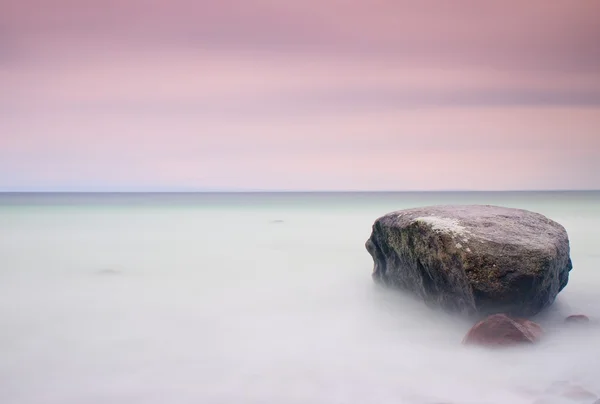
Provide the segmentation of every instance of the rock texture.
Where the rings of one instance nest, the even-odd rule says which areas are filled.
[[[484,315],[498,313],[520,316],[534,315],[553,302],[558,293],[566,286],[572,265],[568,235],[564,227],[540,214],[524,210],[485,205],[460,205],[456,206],[435,206],[411,209],[390,213],[376,220],[366,247],[374,260],[373,277],[377,282],[411,292],[421,298],[428,304],[463,313]]]
[[[463,343],[469,345],[473,344],[487,346],[506,346],[527,343],[533,343],[538,341],[543,333],[541,326],[534,322],[523,319],[511,318],[503,314],[494,314],[479,322],[472,327],[464,338]]]

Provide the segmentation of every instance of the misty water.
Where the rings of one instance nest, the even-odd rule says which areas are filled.
[[[533,403],[554,382],[569,381],[600,395],[600,259],[600,193],[246,194],[142,195],[0,195],[0,402],[4,404],[46,404],[263,403],[267,404],[418,403]],[[547,332],[538,345],[498,351],[464,347],[460,342],[472,323],[433,310],[407,296],[374,286],[371,277],[373,263],[364,246],[376,217],[401,208],[444,203],[485,203],[529,209],[546,215],[564,225],[570,235],[573,266],[569,283],[552,307],[537,319]],[[592,323],[583,327],[565,327],[564,316],[581,313],[591,316]]]

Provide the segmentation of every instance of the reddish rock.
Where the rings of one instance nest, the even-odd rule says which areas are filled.
[[[543,331],[542,327],[538,324],[530,320],[524,319],[515,319],[513,320],[527,328],[534,338],[534,342],[538,340],[542,337],[543,333]]]
[[[586,316],[581,314],[577,315],[572,315],[568,316],[565,320],[566,323],[587,323],[591,320]]]
[[[589,403],[600,404],[597,395],[581,386],[577,384],[573,384],[567,381],[560,381],[554,383],[546,389],[546,393],[552,398],[563,398],[584,403]]]
[[[587,402],[596,402],[591,400],[596,400],[599,398],[595,394],[587,390],[580,386],[575,385],[571,386],[561,393],[561,396],[573,400],[590,400]]]
[[[502,346],[533,343],[539,340],[543,332],[542,328],[537,324],[529,320],[511,318],[504,314],[495,314],[486,318],[473,326],[466,335],[462,342],[465,344],[470,344],[488,346]]]

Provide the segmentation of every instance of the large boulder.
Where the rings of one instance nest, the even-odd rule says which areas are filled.
[[[459,205],[455,206],[435,206],[395,211],[376,220],[366,246],[374,261],[373,277],[377,282],[413,293],[428,304],[463,313],[484,315],[496,313],[505,313],[516,316],[531,316],[550,305],[568,282],[569,272],[572,268],[568,235],[564,227],[540,214],[524,210],[485,205]]]

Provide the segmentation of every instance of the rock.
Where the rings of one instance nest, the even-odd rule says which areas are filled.
[[[577,384],[573,384],[569,382],[563,381],[552,383],[552,385],[545,392],[553,397],[561,397],[567,399],[571,401],[575,401],[595,404],[598,400],[598,396],[592,392]]]
[[[568,316],[565,320],[566,323],[589,323],[590,321],[589,317],[579,314],[581,315],[572,315]]]
[[[494,314],[479,322],[472,327],[463,339],[463,343],[469,345],[473,344],[487,346],[504,346],[538,342],[543,332],[542,328],[537,324],[528,320],[518,319],[514,319],[504,314]]]
[[[551,304],[568,282],[569,272],[572,268],[568,235],[564,227],[540,214],[524,210],[485,205],[464,205],[460,206],[435,206],[411,209],[390,213],[376,220],[366,246],[374,261],[373,278],[379,283],[411,292],[430,305],[470,314],[484,314],[503,313],[527,317],[535,314]]]
[[[589,403],[595,402],[599,398],[595,394],[587,390],[580,386],[571,386],[562,393],[561,392],[561,396],[572,400],[585,401]]]
[[[518,319],[513,319],[513,320],[527,329],[529,334],[533,336],[534,338],[534,342],[540,339],[544,333],[543,329],[539,324],[527,319],[522,319],[516,318]]]

